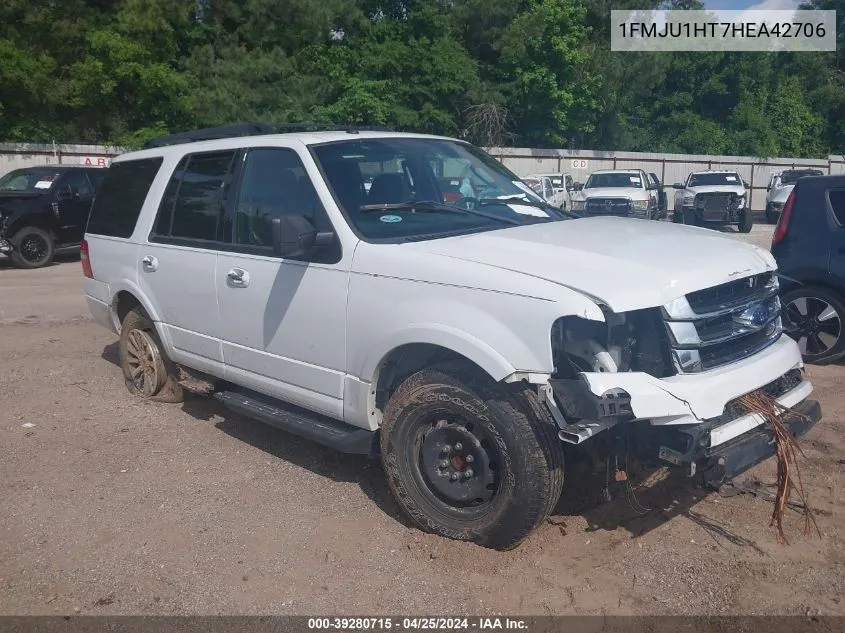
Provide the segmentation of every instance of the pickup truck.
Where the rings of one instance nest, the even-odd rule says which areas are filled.
[[[749,233],[753,225],[753,214],[749,204],[749,198],[747,188],[740,175],[735,171],[712,171],[691,172],[684,183],[674,183],[675,190],[673,222],[699,226],[722,226],[736,224],[742,233]]]
[[[645,172],[638,169],[628,169],[626,170],[602,170],[594,172],[589,176],[583,187],[574,194],[572,200],[572,211],[587,217],[594,216],[612,216],[645,219],[659,219],[657,187],[653,185]]]

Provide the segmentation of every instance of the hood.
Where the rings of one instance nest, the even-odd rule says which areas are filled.
[[[637,188],[613,187],[605,187],[603,188],[592,188],[580,191],[573,197],[578,200],[586,200],[587,198],[602,197],[615,197],[630,198],[636,200],[643,200],[648,198],[648,191]]]
[[[793,189],[795,184],[788,184],[777,188],[772,191],[771,201],[776,202],[784,203]]]
[[[409,243],[406,247],[444,257],[483,264],[539,278],[580,292],[618,312],[660,306],[690,292],[726,283],[735,279],[775,269],[774,259],[768,252],[734,237],[703,228],[676,224],[612,217],[595,217],[535,224],[463,236]]]
[[[685,191],[695,194],[702,193],[720,192],[721,193],[735,193],[740,196],[746,192],[745,188],[741,185],[728,185],[724,184],[722,185],[711,185],[692,187],[687,188]]]

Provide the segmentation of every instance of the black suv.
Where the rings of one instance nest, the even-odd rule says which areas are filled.
[[[24,268],[37,268],[49,264],[58,248],[76,247],[81,244],[88,215],[97,189],[106,170],[101,168],[89,168],[65,166],[38,166],[15,170],[0,177],[0,252],[9,255],[15,265]]]
[[[771,250],[779,267],[784,330],[799,343],[805,362],[823,364],[835,361],[845,355],[845,336],[842,331],[845,320],[845,176],[808,176],[798,179],[785,203],[776,227]]]

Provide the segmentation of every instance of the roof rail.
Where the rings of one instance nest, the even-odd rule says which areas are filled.
[[[392,132],[390,128],[376,126],[368,127],[302,123],[284,123],[278,124],[256,123],[239,123],[176,133],[153,138],[148,141],[143,145],[143,149],[147,149],[208,140],[284,133],[292,132],[327,131],[343,131],[353,134],[363,131],[381,131]]]

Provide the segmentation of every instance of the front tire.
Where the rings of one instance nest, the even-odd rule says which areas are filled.
[[[746,208],[740,212],[739,223],[739,231],[742,233],[749,233],[753,226],[753,214],[751,210]]]
[[[771,205],[767,205],[765,210],[765,214],[766,220],[768,224],[776,224],[777,220],[771,207]]]
[[[456,365],[421,370],[407,378],[393,395],[386,408],[381,433],[381,459],[392,494],[402,509],[419,528],[451,539],[468,541],[499,550],[514,549],[549,515],[560,497],[563,484],[563,445],[557,437],[554,423],[543,413],[536,395],[524,387],[500,385],[468,368]]]
[[[845,356],[845,333],[842,328],[845,321],[845,304],[839,295],[823,287],[805,286],[786,293],[781,299],[783,307],[782,312],[784,331],[798,343],[804,362],[810,364],[829,364]]]
[[[163,402],[182,402],[183,393],[178,381],[176,368],[166,355],[164,348],[152,322],[140,308],[135,308],[127,313],[122,323],[119,347],[119,357],[127,389],[134,395],[147,399]]]
[[[43,267],[52,262],[55,254],[55,243],[51,235],[43,229],[33,226],[27,226],[19,230],[10,240],[13,248],[10,254],[10,258],[15,266],[26,269],[34,269]]]

